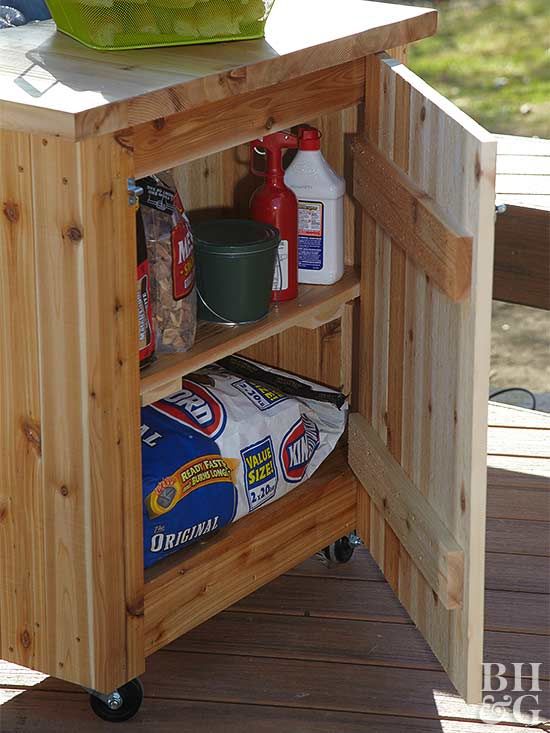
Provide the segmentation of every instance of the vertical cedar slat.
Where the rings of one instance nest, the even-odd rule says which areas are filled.
[[[390,315],[389,336],[388,381],[388,415],[387,428],[388,447],[395,459],[401,462],[402,456],[404,392],[405,328],[406,311],[405,307],[407,258],[402,248],[392,242],[391,249]],[[410,88],[401,78],[396,78],[394,140],[393,160],[407,173],[409,165],[410,103]],[[400,543],[390,526],[386,524],[385,540],[384,573],[392,588],[397,591],[399,579]]]
[[[44,538],[40,534],[46,509],[41,484],[42,427],[40,423],[40,400],[38,374],[38,337],[36,319],[35,262],[35,242],[32,217],[32,170],[30,152],[30,138],[27,134],[0,131],[0,145],[2,149],[2,174],[0,178],[0,291],[2,295],[2,307],[0,311],[0,444],[4,461],[0,497],[0,657],[31,667],[52,668],[51,645],[47,620],[52,611],[50,588],[46,587],[46,562]]]
[[[377,228],[376,223],[366,212],[361,211],[360,217],[361,253],[360,314],[356,330],[355,361],[353,373],[355,402],[356,409],[372,422],[373,418],[374,352],[376,304],[376,245]],[[378,142],[380,122],[380,73],[381,67],[375,56],[368,56],[365,60],[365,104],[363,124],[363,135],[374,142]],[[359,486],[358,517],[359,534],[366,545],[372,552],[373,546],[373,506],[367,492]]]

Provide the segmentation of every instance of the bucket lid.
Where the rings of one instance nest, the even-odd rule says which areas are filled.
[[[195,247],[202,249],[214,254],[249,254],[275,248],[279,245],[280,239],[279,230],[272,226],[251,220],[227,219],[218,219],[199,223],[192,227]]]

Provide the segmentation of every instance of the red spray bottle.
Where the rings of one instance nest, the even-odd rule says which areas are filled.
[[[284,184],[283,151],[289,148],[297,148],[298,144],[296,136],[285,132],[279,132],[251,142],[251,172],[266,179],[265,183],[254,192],[250,204],[252,218],[259,222],[275,226],[281,234],[281,243],[279,247],[272,296],[274,302],[288,301],[297,297],[298,293],[298,205],[296,195]],[[254,156],[256,151],[266,150],[266,171],[258,171],[254,165]]]

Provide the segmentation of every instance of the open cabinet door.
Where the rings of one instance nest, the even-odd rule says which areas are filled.
[[[363,208],[362,255],[362,288],[357,351],[355,357],[355,411],[350,420],[350,464],[365,491],[359,491],[359,532],[400,599],[448,673],[460,694],[470,703],[481,701],[484,609],[484,557],[486,489],[486,445],[494,221],[494,190],[496,143],[488,133],[398,62],[382,54],[367,58],[365,134],[353,142],[354,196]]]

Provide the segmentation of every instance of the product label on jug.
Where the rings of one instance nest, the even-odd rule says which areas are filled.
[[[282,240],[279,245],[278,249],[274,276],[273,285],[273,291],[283,291],[287,289],[289,285],[289,248],[287,240]]]
[[[298,263],[299,269],[312,270],[322,270],[324,262],[324,204],[321,202],[299,200],[298,205]]]

